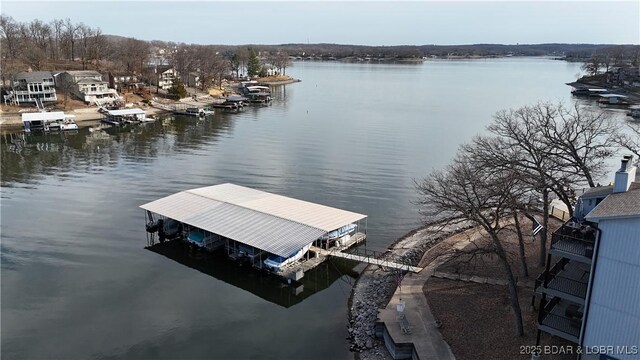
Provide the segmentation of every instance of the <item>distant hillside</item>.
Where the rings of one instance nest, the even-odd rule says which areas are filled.
[[[410,45],[376,46],[318,43],[312,44],[291,43],[276,45],[244,44],[235,46],[225,45],[210,45],[223,51],[233,51],[238,48],[245,47],[250,47],[260,51],[266,51],[285,50],[289,55],[302,57],[309,56],[324,58],[329,57],[341,58],[350,57],[360,57],[369,56],[381,58],[413,58],[435,56],[439,57],[454,56],[460,57],[471,56],[504,56],[508,55],[519,56],[541,56],[545,55],[571,58],[576,59],[585,59],[591,56],[593,52],[606,48],[619,47],[620,45],[604,44],[565,44],[561,43],[539,44],[519,44],[513,45],[495,44],[443,45]],[[152,45],[159,46],[174,44],[161,41],[151,41]],[[638,46],[630,45],[621,45],[627,48],[638,48]]]

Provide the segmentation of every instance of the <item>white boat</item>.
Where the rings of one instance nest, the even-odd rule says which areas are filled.
[[[178,103],[173,106],[173,114],[192,116],[203,118],[214,114],[214,110],[206,107],[203,107],[197,104],[187,103]]]
[[[25,132],[38,131],[43,131],[47,132],[52,131],[62,131],[77,130],[78,126],[73,115],[67,115],[62,112],[34,112],[32,113],[26,113],[22,114],[22,120]]]
[[[330,232],[325,235],[320,239],[323,240],[334,240],[342,237],[348,234],[350,234],[356,230],[357,226],[356,224],[349,224]]]
[[[54,122],[49,123],[49,131],[63,131],[78,130],[79,128],[75,120],[75,116],[73,115],[65,115],[65,119],[63,120],[58,120]]]
[[[273,255],[270,256],[265,260],[263,262],[266,267],[272,271],[279,271],[286,267],[286,266],[291,264],[297,261],[303,257],[311,248],[311,243],[301,249],[297,252],[289,257],[286,258],[281,256]]]
[[[220,248],[225,244],[224,240],[221,236],[196,228],[194,228],[189,231],[186,241],[198,247],[211,251]]]

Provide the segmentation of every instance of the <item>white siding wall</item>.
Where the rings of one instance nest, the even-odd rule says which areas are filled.
[[[584,346],[598,346],[602,345],[623,346],[640,346],[640,217],[627,219],[601,220],[598,225],[602,232],[600,240],[597,262],[592,287],[592,292],[584,340]],[[622,359],[637,359],[639,354],[608,354],[615,358]]]

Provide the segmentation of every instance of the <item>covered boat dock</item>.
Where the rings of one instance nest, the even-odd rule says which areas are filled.
[[[263,268],[264,260],[275,257],[282,259],[294,259],[289,264],[273,271],[279,275],[291,278],[291,273],[297,281],[309,267],[301,265],[308,259],[310,263],[319,264],[321,255],[319,251],[315,251],[311,257],[309,251],[313,245],[326,247],[335,246],[346,247],[366,239],[366,215],[317,204],[232,184],[227,183],[218,185],[182,191],[140,206],[146,211],[150,222],[156,221],[152,214],[177,221],[184,225],[185,233],[191,228],[200,229],[223,239],[228,257],[249,261],[254,267]],[[340,237],[340,241],[331,242],[321,240],[335,231],[351,224],[356,225],[353,231]]]
[[[149,121],[144,110],[136,108],[132,108],[128,109],[106,110],[105,113],[106,117],[102,119],[103,122],[115,125],[121,125],[127,123],[138,123],[142,122]]]

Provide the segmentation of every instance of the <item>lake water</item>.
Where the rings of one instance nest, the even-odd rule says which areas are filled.
[[[229,182],[369,215],[367,248],[380,250],[419,224],[412,181],[449,162],[459,144],[482,131],[497,110],[534,103],[539,100],[570,101],[570,88],[563,83],[575,80],[580,65],[545,59],[510,58],[466,61],[431,61],[416,65],[298,62],[286,71],[303,82],[275,88],[273,106],[250,108],[239,114],[219,114],[202,122],[193,118],[168,116],[150,125],[94,132],[82,128],[78,134],[28,136],[24,144],[13,144],[8,134],[2,140],[1,256],[2,358],[20,358],[200,358],[331,359],[352,358],[347,342],[347,302],[353,280],[352,263],[330,263],[307,275],[303,289],[282,288],[277,281],[218,259],[193,258],[177,249],[163,255],[145,249],[144,212],[137,206],[181,190]]]

